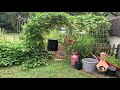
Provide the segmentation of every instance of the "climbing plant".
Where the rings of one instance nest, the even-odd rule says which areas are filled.
[[[45,39],[44,40],[44,35],[47,35],[45,34],[50,32],[50,30],[54,30],[55,29],[60,30],[60,27],[66,25],[66,26],[70,26],[70,22],[71,22],[69,19],[69,14],[67,14],[62,12],[56,13],[58,12],[48,12],[46,13],[31,13],[30,15],[30,19],[28,23],[29,24],[27,24],[23,26],[25,38],[25,45],[27,49],[28,47],[28,49],[33,51],[36,50],[40,50],[45,49],[44,41]]]
[[[107,42],[108,34],[108,30],[110,30],[111,24],[108,19],[104,16],[98,16],[94,14],[84,14],[86,15],[82,15],[76,16],[76,21],[79,26],[81,31],[83,30],[87,31],[87,33],[91,35],[95,38],[98,43],[100,43]]]
[[[33,12],[29,14],[29,22],[23,26],[23,37],[24,43],[23,41],[25,51],[29,52],[30,56],[32,55],[33,57],[36,56],[38,58],[39,56],[41,60],[44,58],[46,59],[46,55],[42,57],[40,56],[43,56],[39,53],[43,53],[41,52],[45,51],[45,36],[50,33],[51,30],[60,30],[61,27],[65,27],[66,29],[66,37],[70,37],[73,38],[77,29],[78,33],[79,36],[79,32],[80,32],[84,30],[86,31],[86,34],[92,35],[92,33],[100,32],[101,32],[101,27],[103,27],[105,31],[109,30],[110,26],[110,24],[107,18],[103,16],[98,16],[93,14],[89,14],[74,16],[72,16],[66,13],[62,12],[41,12],[39,13]],[[39,61],[39,59],[36,59],[34,60],[28,61],[27,66],[26,64],[24,65],[29,67],[29,63],[30,65],[30,67],[33,66],[36,61]],[[74,42],[75,43],[72,38],[70,45],[70,46],[74,44],[71,42]],[[66,43],[66,48],[70,48],[69,47]],[[96,40],[96,35],[94,36],[93,34],[93,36]],[[98,36],[99,33],[97,33]],[[79,46],[78,46],[76,47],[81,47]],[[32,63],[32,65],[30,64]]]
[[[85,30],[88,34],[95,33],[98,34],[93,37],[99,36],[97,35],[101,33],[97,33],[100,32],[102,32],[101,27],[103,27],[105,31],[109,30],[110,26],[110,24],[107,18],[103,16],[98,16],[93,14],[89,14],[74,16],[72,16],[66,13],[62,12],[46,12],[40,13],[42,12],[38,13],[34,12],[35,13],[30,13],[30,18],[29,22],[25,25],[23,27],[25,39],[25,44],[26,48],[32,51],[40,51],[44,49],[45,49],[45,45],[44,42],[46,33],[49,33],[51,29],[52,30],[55,30],[53,29],[61,30],[59,29],[63,26],[68,27],[69,35],[73,36],[72,35],[72,31],[73,32],[76,30],[81,31]]]
[[[70,33],[72,33],[72,35],[68,33],[68,36],[66,41],[67,41],[66,48],[68,51],[77,51],[75,49],[74,46],[77,46],[77,50],[78,50],[78,48],[82,47],[83,50],[82,51],[84,50],[84,52],[87,52],[87,54],[86,53],[84,54],[85,57],[85,54],[87,55],[88,54],[89,54],[88,51],[91,51],[87,49],[87,48],[89,48],[88,46],[90,46],[91,47],[91,50],[94,49],[87,43],[87,40],[89,42],[91,41],[91,39],[89,40],[89,37],[88,38],[87,37],[83,37],[83,35],[91,36],[91,38],[94,38],[95,40],[92,40],[93,42],[90,43],[93,46],[93,43],[95,44],[95,42],[99,44],[99,43],[103,43],[104,44],[104,43],[107,43],[108,40],[108,30],[110,30],[110,26],[112,25],[110,24],[109,20],[105,17],[104,16],[98,16],[94,14],[84,14],[84,15],[79,15],[74,17],[74,16],[73,17],[70,17],[70,20],[72,20],[74,22],[74,24],[76,24],[75,28],[76,30],[70,30]],[[82,37],[79,38],[79,36],[82,36]],[[81,34],[78,33],[80,32]],[[79,34],[79,36],[77,34]],[[75,39],[74,37],[76,37]],[[79,45],[77,45],[78,43]],[[85,45],[86,43],[87,45]],[[86,46],[88,47],[86,48]],[[84,49],[85,47],[86,49]],[[85,32],[82,32],[85,31]],[[83,42],[83,43],[80,42]],[[73,31],[71,32],[71,31]],[[84,34],[82,35],[82,34]],[[81,38],[83,38],[81,39]],[[75,43],[74,42],[75,41]],[[96,41],[94,42],[94,41]],[[76,43],[76,45],[75,44]],[[80,44],[82,44],[80,45]],[[79,38],[79,39],[78,38]],[[79,44],[80,43],[80,44]],[[88,45],[88,46],[87,45]],[[79,50],[80,50],[80,49]],[[72,52],[71,53],[72,53]]]

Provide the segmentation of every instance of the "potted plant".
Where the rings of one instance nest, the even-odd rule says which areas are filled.
[[[85,70],[87,72],[95,72],[96,70],[96,66],[98,62],[98,60],[91,57],[91,52],[93,52],[94,45],[95,43],[95,39],[92,37],[88,35],[83,35],[79,37],[78,38],[78,43],[77,41],[78,45],[78,50],[80,51],[78,51],[80,55],[80,60],[81,58],[83,70]]]

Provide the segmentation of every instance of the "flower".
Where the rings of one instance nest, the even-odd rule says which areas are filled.
[[[69,42],[68,45],[71,46],[72,46],[72,42]]]
[[[74,40],[74,44],[78,43],[76,42],[78,41]]]

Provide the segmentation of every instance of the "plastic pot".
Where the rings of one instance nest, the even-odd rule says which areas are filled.
[[[109,66],[108,71],[107,71],[109,76],[115,76],[116,74],[116,68],[113,66]]]
[[[82,68],[82,63],[78,61],[75,62],[75,67],[77,70],[81,70]]]
[[[83,58],[82,61],[83,70],[87,72],[95,72],[96,70],[96,66],[99,61],[97,59],[91,58]]]
[[[48,39],[48,44],[47,49],[50,51],[57,51],[58,49],[58,40],[56,40]]]
[[[116,72],[116,76],[120,78],[120,70],[117,70]]]

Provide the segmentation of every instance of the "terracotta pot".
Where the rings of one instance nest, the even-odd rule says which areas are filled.
[[[100,58],[104,59],[107,55],[105,52],[101,52],[100,54]]]
[[[97,63],[96,67],[99,72],[106,72],[108,70],[109,66],[102,57],[101,59],[100,57],[100,60],[98,64]]]

